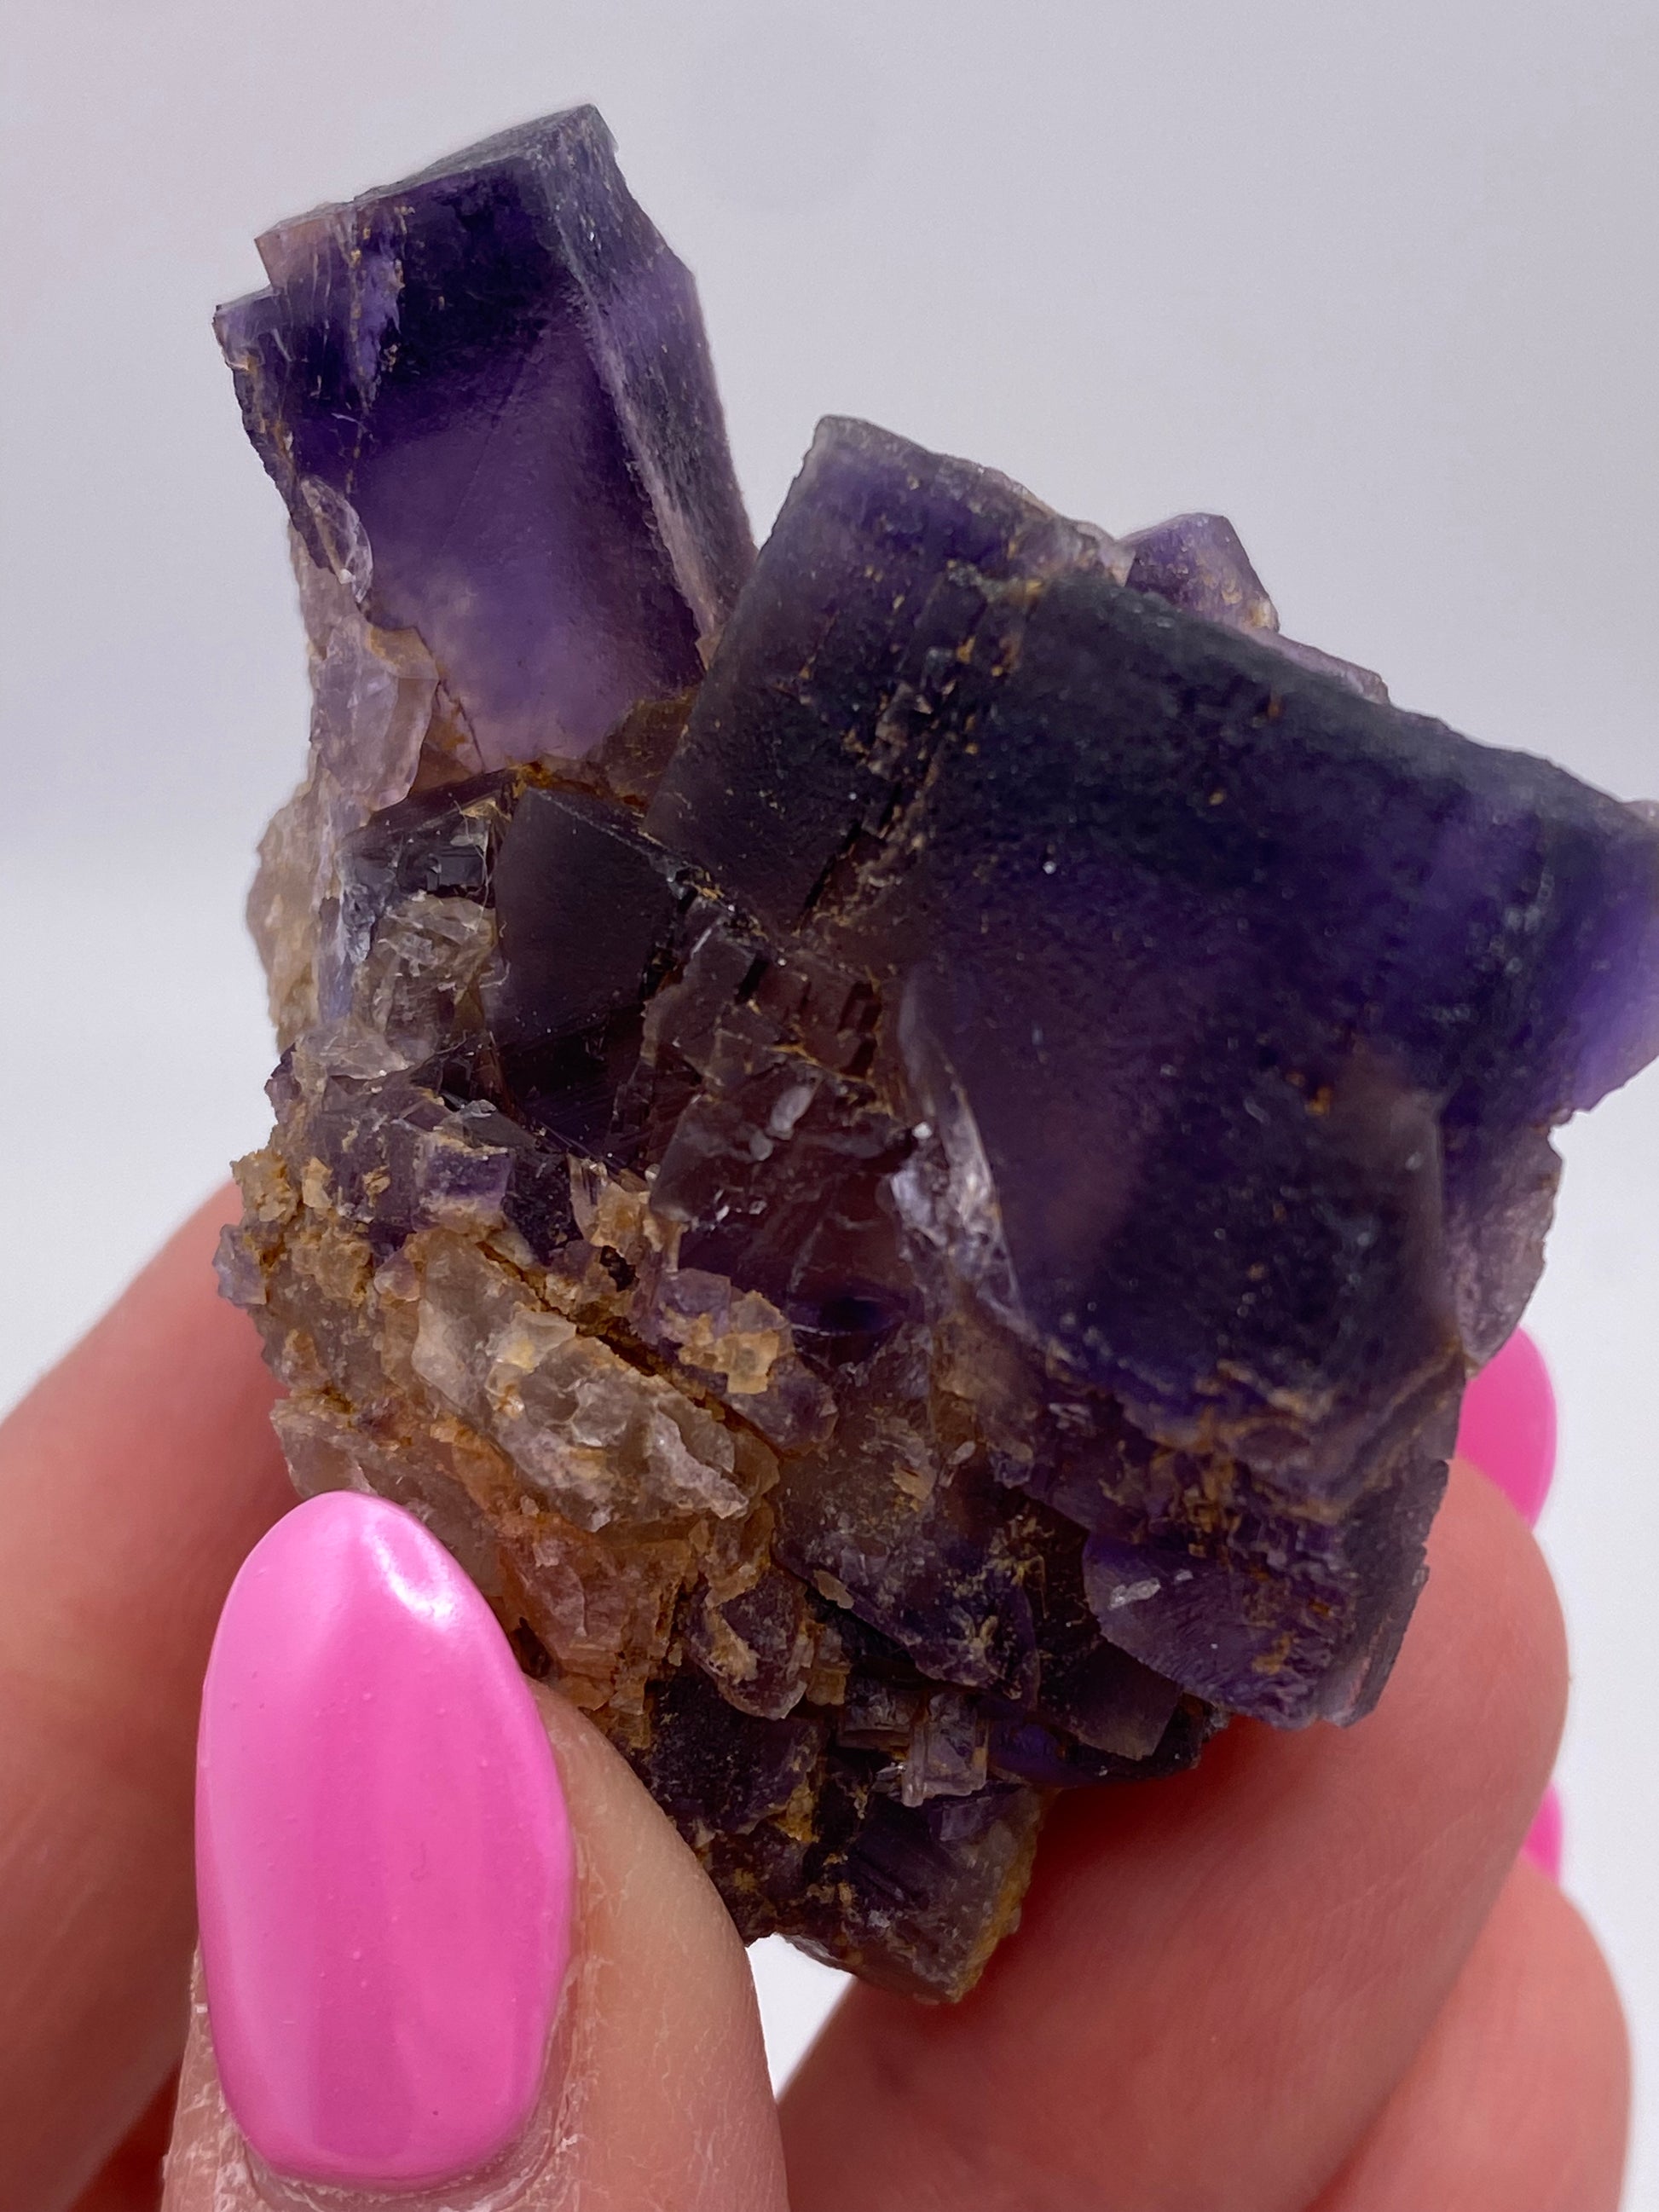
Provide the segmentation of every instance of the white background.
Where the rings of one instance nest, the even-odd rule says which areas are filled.
[[[251,236],[271,219],[385,180],[513,120],[590,97],[604,108],[635,189],[699,276],[741,478],[763,530],[821,412],[851,412],[1008,470],[1061,508],[1124,529],[1191,505],[1231,514],[1293,632],[1382,671],[1398,698],[1484,737],[1546,752],[1624,796],[1658,793],[1655,356],[1659,336],[1659,13],[1626,0],[873,0],[830,7],[533,0],[9,0],[4,39],[0,728],[0,1398],[21,1390],[265,1123],[261,988],[238,918],[254,837],[299,769],[307,707],[276,500],[246,447],[207,325],[214,302],[259,281]],[[1565,1206],[1532,1319],[1564,1401],[1560,1483],[1542,1530],[1570,1615],[1577,1678],[1565,1757],[1569,1881],[1609,1947],[1637,2031],[1643,2117],[1629,2203],[1659,2207],[1659,1894],[1656,1888],[1659,1459],[1652,1408],[1659,1316],[1659,1085],[1650,1075],[1567,1135]],[[759,1965],[775,2059],[798,2050],[835,1978],[770,1948]]]

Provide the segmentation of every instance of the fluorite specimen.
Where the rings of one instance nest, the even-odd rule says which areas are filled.
[[[1504,1341],[1536,1279],[1558,1169],[1548,1133],[1659,1049],[1659,830],[1544,762],[1483,748],[1391,705],[1376,678],[1289,641],[1229,524],[1192,515],[1121,539],[1062,519],[1004,477],[848,420],[823,422],[759,558],[750,553],[690,278],[625,191],[600,120],[586,109],[524,128],[398,186],[287,224],[262,242],[271,286],[220,317],[247,425],[289,508],[316,693],[308,777],[268,834],[252,905],[282,1044],[271,1145],[239,1168],[247,1207],[222,1263],[289,1389],[276,1419],[300,1489],[368,1486],[410,1506],[468,1566],[535,1671],[550,1674],[621,1746],[699,1852],[745,1936],[775,1930],[896,1988],[958,1995],[1014,1920],[1048,1795],[1177,1768],[1229,1712],[1287,1725],[1362,1715],[1379,1694],[1413,1606],[1465,1379]]]

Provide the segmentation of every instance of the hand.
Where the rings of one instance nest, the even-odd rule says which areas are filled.
[[[1572,1906],[1516,1850],[1550,1771],[1565,1691],[1562,1633],[1546,1569],[1519,1516],[1474,1471],[1458,1467],[1431,1549],[1432,1575],[1382,1705],[1361,1727],[1285,1735],[1235,1723],[1191,1775],[1137,1789],[1070,1795],[1051,1814],[1022,1927],[962,2007],[933,2009],[854,1989],[775,2109],[742,1948],[695,1861],[616,1753],[558,1698],[539,1696],[580,1862],[569,1975],[555,2045],[554,2137],[524,2208],[647,2212],[1592,2212],[1617,2203],[1626,2095],[1623,2023],[1605,1966]],[[216,1302],[206,1262],[224,1201],[198,1217],[0,1431],[0,2203],[13,2212],[153,2212],[159,2150],[185,2030],[193,1916],[190,1811],[198,1699],[213,1626],[238,1562],[294,1500],[264,1417],[272,1395],[244,1319]],[[219,2125],[211,2053],[199,2014],[170,2201],[180,2212],[252,2203],[234,2134]]]

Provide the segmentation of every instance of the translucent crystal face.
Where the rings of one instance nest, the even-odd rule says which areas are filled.
[[[1167,1773],[1233,1711],[1287,1724],[1361,1714],[1379,1693],[1411,1610],[1464,1380],[1511,1328],[1538,1271],[1557,1170],[1547,1132],[1659,1048],[1659,831],[1558,770],[1395,711],[1372,676],[1288,640],[1230,524],[1189,515],[1120,540],[1058,516],[1004,477],[849,421],[823,424],[759,558],[750,554],[690,280],[625,191],[598,118],[578,110],[272,235],[270,289],[221,316],[250,431],[290,507],[317,691],[307,780],[268,835],[253,908],[283,1044],[271,1145],[240,1168],[247,1207],[223,1266],[289,1389],[278,1422],[301,1489],[366,1485],[411,1505],[468,1567],[537,1671],[548,1673],[620,1743],[702,1857],[745,1936],[775,1930],[894,1987],[959,1995],[1015,1917],[1048,1791]]]

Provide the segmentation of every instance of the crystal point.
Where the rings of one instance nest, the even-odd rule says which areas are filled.
[[[417,632],[467,726],[483,766],[588,750],[635,700],[678,691],[702,674],[697,642],[723,623],[752,557],[691,280],[628,192],[597,112],[584,107],[514,131],[395,186],[282,224],[260,240],[270,287],[221,311],[219,330],[249,430],[313,562],[337,574],[376,631]]]

